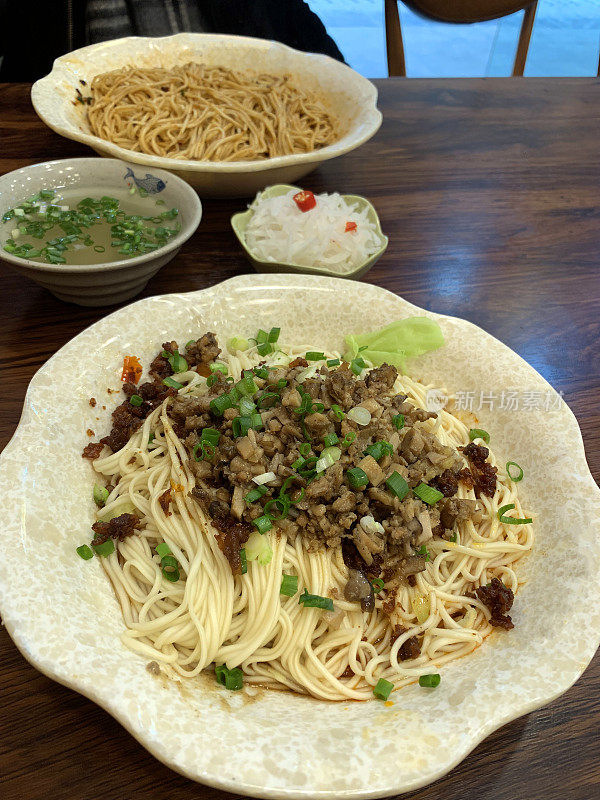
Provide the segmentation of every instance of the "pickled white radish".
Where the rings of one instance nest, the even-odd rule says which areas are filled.
[[[363,263],[382,246],[382,239],[373,222],[369,219],[367,207],[359,210],[357,203],[348,204],[338,193],[316,195],[316,206],[305,212],[300,210],[293,198],[295,190],[279,197],[261,198],[259,194],[251,207],[254,212],[245,231],[246,243],[254,255],[261,260],[280,263],[291,263],[306,266],[324,267],[336,272],[342,273],[353,269]]]

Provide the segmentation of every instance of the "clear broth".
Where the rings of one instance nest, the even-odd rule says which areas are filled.
[[[87,265],[113,262],[135,257],[143,253],[124,254],[119,252],[119,246],[112,246],[113,236],[110,229],[115,223],[102,220],[89,227],[82,227],[83,235],[88,234],[94,242],[88,246],[79,241],[72,243],[61,254],[67,265]],[[110,197],[119,201],[119,210],[127,215],[152,216],[157,217],[170,208],[163,202],[157,202],[155,195],[141,196],[137,191],[133,194],[127,189],[119,189],[111,192]],[[90,192],[84,193],[75,189],[57,189],[53,199],[45,202],[54,205],[67,205],[72,210],[85,198],[99,199],[98,193]],[[21,234],[14,240],[16,245],[31,244],[37,251],[50,241],[66,235],[58,223],[46,231],[42,239],[25,234]],[[176,233],[179,229],[172,219],[163,219],[158,223],[144,220],[144,225],[155,229],[162,226]],[[12,235],[12,231],[19,226],[20,219],[16,217],[3,223],[3,243]],[[29,259],[40,263],[51,263],[41,254]],[[44,216],[31,213],[30,218],[36,220],[43,220]],[[167,239],[156,248],[164,246],[171,239]],[[100,253],[93,248],[105,248]]]

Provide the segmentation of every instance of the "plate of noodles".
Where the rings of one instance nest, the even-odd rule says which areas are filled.
[[[416,789],[447,773],[493,730],[566,692],[590,661],[600,640],[600,493],[589,472],[577,421],[558,393],[513,351],[470,322],[425,311],[382,289],[332,278],[294,275],[246,275],[198,292],[146,298],[97,322],[62,348],[32,379],[17,432],[0,458],[3,535],[0,539],[1,612],[6,627],[24,656],[44,673],[99,703],[165,764],[195,780],[244,795],[278,798],[375,797]],[[485,398],[482,410],[464,408],[468,398]],[[224,742],[235,759],[223,759]]]
[[[51,73],[32,85],[32,105],[43,121],[59,134],[91,146],[98,153],[152,167],[172,170],[207,196],[250,196],[271,183],[289,183],[313,170],[321,162],[353,150],[375,135],[383,118],[376,106],[377,92],[373,84],[346,65],[324,55],[300,52],[274,41],[226,35],[183,33],[168,37],[130,37],[91,45],[57,58]]]

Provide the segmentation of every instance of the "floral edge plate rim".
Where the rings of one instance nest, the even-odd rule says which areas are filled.
[[[60,683],[85,695],[112,714],[127,730],[163,763],[189,777],[215,787],[235,791],[243,789],[253,795],[277,798],[338,796],[364,798],[416,789],[441,777],[464,759],[473,748],[492,732],[510,721],[551,701],[567,690],[583,672],[600,640],[600,625],[594,626],[595,638],[588,641],[587,654],[570,673],[567,679],[551,693],[531,694],[526,703],[496,715],[473,732],[456,757],[445,762],[437,768],[427,770],[417,779],[408,784],[380,787],[374,790],[305,791],[297,787],[286,788],[266,787],[258,783],[241,784],[234,780],[217,778],[205,771],[191,770],[178,763],[161,749],[161,742],[141,733],[124,711],[105,697],[98,695],[83,681],[64,674],[54,662],[46,663],[12,623],[10,614],[6,621],[9,632],[23,655],[41,671]],[[164,295],[139,301],[126,308],[132,308],[176,298],[192,299],[213,292],[219,287],[262,283],[270,288],[274,282],[281,285],[298,283],[339,282],[335,279],[287,275],[274,277],[256,276],[241,276],[206,289],[181,295]],[[66,345],[37,372],[29,385],[20,422],[14,435],[2,454],[2,461],[18,447],[19,433],[37,418],[32,407],[32,398],[36,391],[40,378],[57,357],[94,326],[89,327]],[[586,461],[580,429],[570,409],[564,404],[568,410],[571,433],[577,431],[576,444],[576,456],[588,489],[598,503],[600,492],[593,479]],[[424,311],[428,315],[440,319],[452,320],[473,329],[486,338],[498,342],[494,337],[466,320]],[[384,292],[410,310],[420,312],[424,310],[378,287],[369,287],[379,292]],[[536,372],[517,354],[510,350],[513,358],[518,358],[529,370]],[[121,309],[108,316],[112,318],[122,313]],[[542,382],[549,386],[543,377],[535,373]]]

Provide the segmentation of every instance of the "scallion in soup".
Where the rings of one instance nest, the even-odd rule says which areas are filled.
[[[2,218],[5,228],[10,225],[10,237],[6,239],[3,249],[14,256],[51,264],[85,265],[117,261],[147,253],[160,248],[179,232],[180,226],[171,222],[179,215],[176,208],[162,211],[157,207],[164,206],[164,201],[138,195],[133,196],[125,190],[116,192],[117,196],[89,197],[66,190],[57,191],[44,190],[6,212]]]

